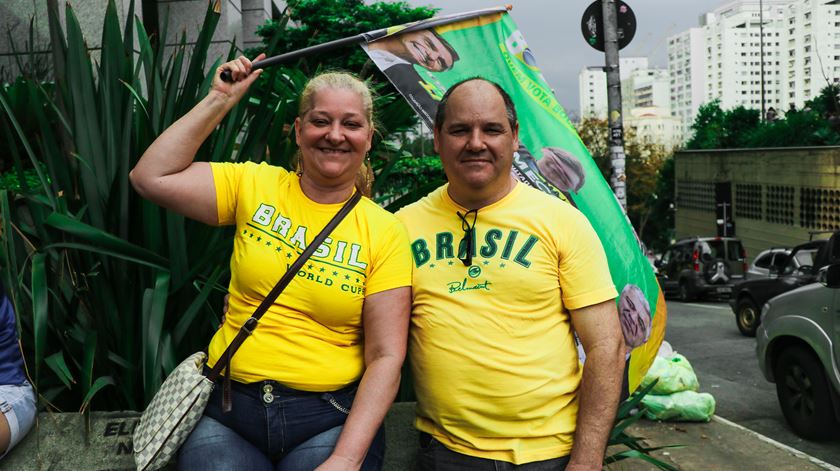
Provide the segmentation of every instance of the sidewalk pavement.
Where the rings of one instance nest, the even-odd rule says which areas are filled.
[[[684,445],[680,448],[669,448],[652,453],[653,457],[686,471],[698,470],[735,471],[770,469],[776,471],[840,471],[837,467],[807,455],[715,415],[709,423],[658,422],[642,419],[627,431],[631,435],[644,438],[644,442],[649,446]],[[611,465],[606,468],[611,471],[645,471],[659,469],[639,459],[628,459]]]
[[[0,461],[0,470],[29,471],[62,471],[66,470],[105,471],[129,471],[134,469],[131,438],[139,417],[137,412],[126,411],[122,412],[93,412],[87,417],[72,413],[40,413],[37,426],[10,454]],[[690,471],[696,470],[733,471],[768,469],[784,471],[840,471],[838,467],[821,462],[721,418],[715,417],[710,423],[666,423],[641,420],[628,430],[631,435],[643,438],[647,446],[680,445],[685,447],[665,449],[653,453],[655,457],[681,470]],[[386,419],[387,448],[384,467],[384,471],[412,471],[418,443],[417,433],[413,425],[415,403],[398,403],[392,407]],[[627,459],[606,467],[610,471],[645,471],[658,469],[641,459]],[[608,455],[625,449],[611,449]]]

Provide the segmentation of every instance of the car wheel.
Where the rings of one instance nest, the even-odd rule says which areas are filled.
[[[679,289],[678,294],[680,301],[685,302],[692,301],[690,300],[694,299],[687,281],[681,281],[679,285]]]
[[[831,392],[820,362],[814,354],[799,345],[786,348],[780,353],[775,369],[775,377],[778,400],[786,420],[796,434],[806,439],[829,439],[835,431],[837,426],[830,396]]]
[[[739,330],[744,336],[753,337],[756,335],[756,331],[760,321],[760,312],[754,301],[750,298],[745,297],[739,300],[736,306],[736,322]]]

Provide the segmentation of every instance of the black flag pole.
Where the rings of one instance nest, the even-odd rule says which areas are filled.
[[[263,69],[267,67],[290,62],[306,56],[329,51],[350,45],[354,45],[364,42],[372,42],[387,37],[413,31],[427,29],[481,16],[508,11],[512,9],[511,5],[503,6],[437,17],[400,26],[385,28],[331,41],[263,59],[252,64],[252,70]],[[222,80],[229,83],[233,82],[230,70],[225,68],[220,75]]]

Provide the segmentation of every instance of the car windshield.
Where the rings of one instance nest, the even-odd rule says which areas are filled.
[[[818,249],[814,248],[814,249],[801,250],[797,252],[794,256],[799,267],[800,266],[813,266],[816,255]]]
[[[802,267],[813,267],[816,256],[819,248],[810,248],[808,249],[801,249],[796,251],[788,260],[784,270],[784,274],[789,274]]]

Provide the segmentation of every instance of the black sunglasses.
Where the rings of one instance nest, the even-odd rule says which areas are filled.
[[[462,230],[464,231],[464,235],[459,244],[458,257],[466,267],[472,266],[473,239],[474,240],[473,234],[477,218],[477,209],[467,211],[463,216],[458,210],[456,213],[462,221]],[[472,223],[469,222],[469,218],[472,213]]]

